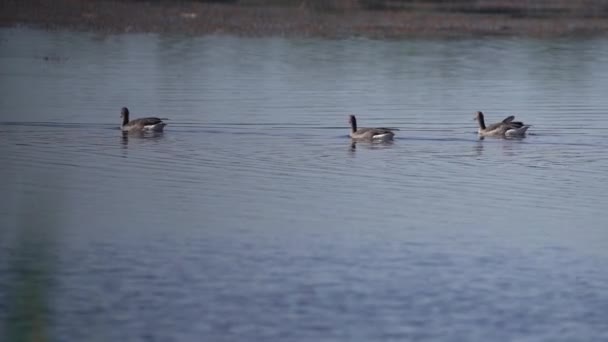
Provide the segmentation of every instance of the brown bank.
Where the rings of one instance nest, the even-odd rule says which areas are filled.
[[[96,0],[1,0],[0,5],[0,26],[24,25],[52,29],[67,29],[97,31],[109,33],[144,32],[194,34],[232,34],[250,36],[308,36],[338,38],[356,36],[375,38],[429,37],[461,37],[490,35],[542,37],[579,36],[603,36],[608,34],[608,2],[599,0],[545,0],[529,1],[507,0],[418,0],[217,0],[213,1],[129,0],[118,1]]]

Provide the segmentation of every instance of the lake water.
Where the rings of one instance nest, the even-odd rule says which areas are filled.
[[[58,341],[607,341],[608,333],[608,39],[566,40],[489,39],[396,41],[167,36],[50,32],[22,29],[0,29],[0,341],[20,341],[33,336]],[[488,121],[496,122],[511,113],[532,126],[525,140],[478,139],[473,114],[484,110]],[[130,107],[132,117],[155,115],[171,118],[164,134],[123,136],[118,128],[122,106]],[[350,144],[347,117],[357,113],[360,126],[386,126],[399,128],[394,144]]]

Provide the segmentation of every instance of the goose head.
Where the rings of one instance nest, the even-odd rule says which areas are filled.
[[[123,120],[123,125],[127,124],[129,121],[129,112],[128,108],[124,107],[121,110],[121,117]]]
[[[357,124],[356,120],[355,115],[350,115],[349,118],[349,123],[351,126],[353,132],[355,132],[357,129]]]
[[[485,129],[486,127],[484,118],[484,114],[480,111],[477,111],[475,116],[474,119],[475,120],[477,120],[481,129]]]

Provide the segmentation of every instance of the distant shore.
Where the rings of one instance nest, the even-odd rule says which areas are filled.
[[[23,25],[49,29],[65,29],[114,33],[172,33],[193,35],[226,34],[249,36],[325,37],[330,38],[360,37],[390,39],[418,37],[472,37],[483,36],[552,37],[608,36],[608,19],[605,13],[590,7],[584,12],[575,8],[567,11],[526,12],[514,7],[504,6],[492,11],[492,7],[476,7],[468,12],[465,8],[447,10],[443,7],[418,5],[405,8],[383,8],[369,9],[352,6],[336,6],[321,9],[304,1],[297,5],[264,5],[262,1],[252,1],[248,4],[221,4],[196,1],[141,1],[33,0],[5,0],[0,2],[0,26],[7,27]]]

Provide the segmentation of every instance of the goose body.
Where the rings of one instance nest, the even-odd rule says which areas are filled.
[[[510,115],[500,122],[492,124],[486,126],[485,122],[484,115],[481,111],[478,111],[475,118],[479,124],[478,134],[482,137],[523,137],[530,126],[525,124],[520,121],[514,121],[515,117]]]
[[[351,130],[350,137],[355,140],[381,141],[388,141],[393,139],[394,135],[393,130],[386,128],[358,128],[357,125],[356,119],[354,115],[350,115],[349,121],[351,126]]]
[[[162,121],[167,119],[165,119],[154,117],[148,117],[129,120],[129,111],[127,107],[123,107],[121,111],[122,123],[121,127],[122,131],[130,132],[132,131],[143,132],[147,131],[156,132],[162,132],[166,123]]]

